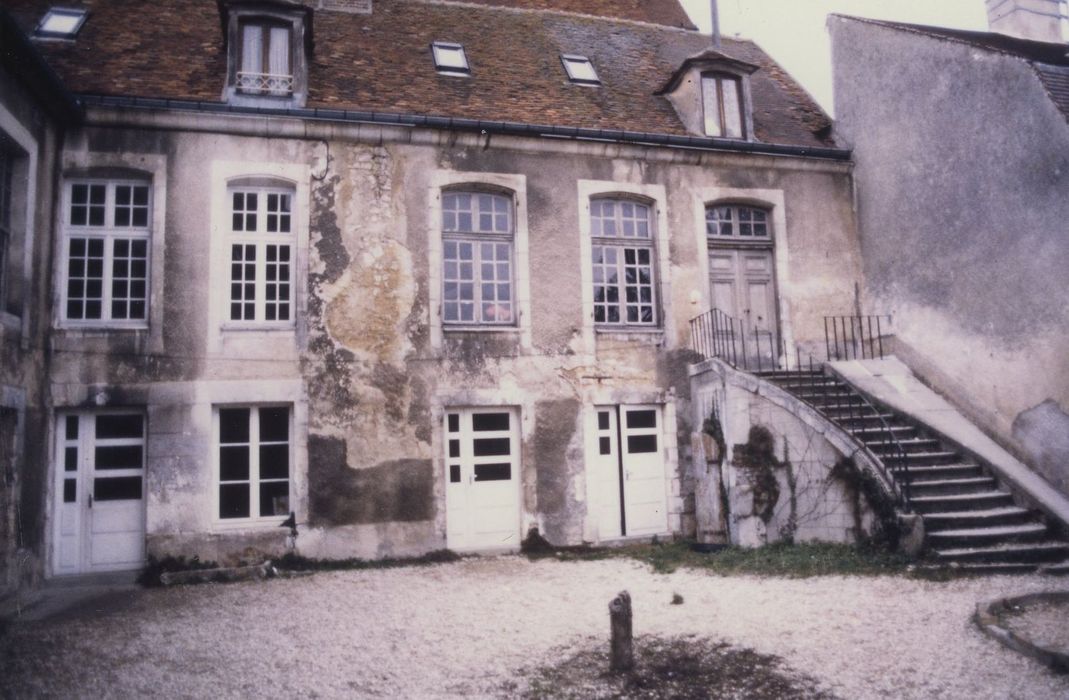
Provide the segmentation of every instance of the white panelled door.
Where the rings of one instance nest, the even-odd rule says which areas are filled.
[[[53,571],[56,575],[138,569],[144,564],[145,518],[144,493],[145,426],[143,414],[135,412],[103,412],[60,415],[57,420],[56,437],[56,477],[54,519]]]
[[[456,551],[519,549],[520,544],[520,443],[517,411],[507,408],[449,409],[445,414],[446,517],[447,547]]]
[[[745,351],[747,359],[756,360],[756,353],[760,354],[763,364],[778,355],[776,300],[774,280],[773,250],[764,248],[710,248],[709,257],[710,283],[712,306],[743,322],[747,344]],[[737,350],[741,360],[743,350],[740,346]]]
[[[622,405],[596,407],[597,427],[595,453],[589,460],[598,537],[603,540],[627,536],[646,536],[668,532],[667,505],[667,484],[663,442],[662,407],[654,405]]]

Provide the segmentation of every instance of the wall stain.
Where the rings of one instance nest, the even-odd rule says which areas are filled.
[[[578,400],[569,398],[551,401],[543,401],[536,404],[534,434],[532,442],[537,478],[537,510],[543,518],[543,534],[550,541],[556,543],[569,542],[574,523],[582,521],[583,510],[570,491],[572,476],[569,464],[578,464],[576,455],[569,455],[569,448],[576,430],[581,405]]]

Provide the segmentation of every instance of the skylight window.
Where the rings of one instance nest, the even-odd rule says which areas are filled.
[[[592,63],[588,57],[577,55],[561,55],[561,59],[570,80],[576,83],[592,85],[599,85],[601,81],[598,76]]]
[[[470,74],[470,69],[463,46],[459,44],[440,42],[433,42],[432,47],[434,60],[437,71],[444,74],[465,75]]]
[[[35,32],[37,36],[53,38],[72,38],[80,29],[86,18],[86,11],[82,9],[62,8],[50,8],[42,19]]]

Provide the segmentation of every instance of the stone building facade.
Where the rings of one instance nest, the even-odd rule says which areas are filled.
[[[406,556],[446,548],[462,551],[514,551],[532,528],[557,545],[696,534],[696,475],[693,467],[689,319],[725,299],[783,348],[822,342],[822,315],[855,309],[861,277],[849,153],[836,145],[828,118],[783,71],[751,42],[727,40],[718,48],[693,30],[676,2],[626,3],[504,2],[464,3],[399,0],[365,3],[184,0],[130,11],[125,3],[89,0],[51,21],[46,2],[13,0],[3,3],[87,110],[58,149],[57,202],[48,221],[54,251],[38,258],[52,279],[40,442],[47,445],[31,521],[46,576],[139,567],[147,556],[194,556],[227,564],[286,552],[321,558]],[[280,526],[293,513],[299,536]]]

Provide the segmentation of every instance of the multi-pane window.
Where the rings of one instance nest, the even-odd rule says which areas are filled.
[[[67,186],[67,207],[64,225],[65,254],[63,288],[63,316],[65,320],[79,322],[143,322],[147,319],[149,246],[151,214],[151,187],[145,182],[84,180],[69,182]]]
[[[744,134],[743,105],[741,83],[738,77],[719,74],[707,74],[702,76],[702,94],[704,118],[704,130],[706,135],[729,138],[743,138]]]
[[[293,92],[294,78],[291,63],[291,26],[260,21],[262,22],[246,22],[241,25],[241,56],[236,85],[239,91],[246,93],[279,96],[288,96]]]
[[[240,407],[219,407],[216,412],[217,425],[218,475],[218,519],[223,520],[250,519],[286,516],[290,511],[291,439],[291,414],[289,406],[244,406]]]
[[[651,209],[648,205],[630,200],[608,199],[595,199],[590,201],[594,298],[594,320],[596,324],[653,326],[657,323],[654,298],[654,249],[651,219]]]
[[[255,187],[230,188],[229,197],[231,216],[229,295],[228,320],[235,322],[291,323],[293,316],[293,261],[295,249],[293,238],[293,191],[285,188]]]
[[[768,212],[762,209],[739,205],[718,205],[707,207],[706,212],[706,231],[708,236],[720,238],[769,239],[769,230]]]
[[[513,241],[514,223],[512,199],[504,195],[479,192],[447,192],[442,195],[443,280],[442,318],[446,324],[475,324],[510,325],[515,323],[513,269]]]

